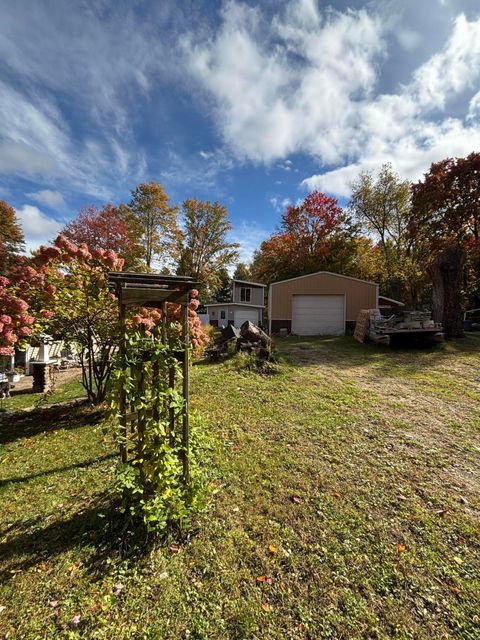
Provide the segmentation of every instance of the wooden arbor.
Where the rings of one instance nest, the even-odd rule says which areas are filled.
[[[110,272],[108,276],[108,282],[111,289],[117,295],[119,306],[119,313],[121,333],[120,354],[125,355],[126,306],[147,307],[160,309],[162,313],[161,335],[163,343],[167,344],[167,303],[173,303],[181,306],[182,340],[183,347],[182,362],[182,393],[184,401],[184,410],[182,416],[182,454],[183,480],[186,485],[189,481],[189,336],[188,313],[189,293],[197,284],[192,278],[181,276],[166,276],[158,274],[121,272]],[[129,452],[126,445],[127,437],[127,423],[131,424],[132,430],[142,428],[138,423],[138,413],[127,406],[125,389],[121,387],[119,401],[119,412],[121,417],[122,441],[120,452],[122,462],[127,462]],[[175,375],[172,369],[169,374],[169,387],[173,389],[175,385]],[[171,422],[171,427],[173,431],[174,418],[172,413]]]

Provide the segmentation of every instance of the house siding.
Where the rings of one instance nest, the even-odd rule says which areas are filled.
[[[210,307],[206,304],[210,319],[210,324],[213,326],[218,326],[220,321],[220,312],[222,309],[226,311],[226,320],[228,320],[228,324],[234,324],[234,319],[235,311],[248,309],[248,305],[235,305],[227,302],[225,306],[220,306]],[[259,322],[262,323],[263,317],[263,309],[257,308],[259,315]]]
[[[264,304],[264,288],[262,287],[234,282],[233,291],[233,302],[241,302],[241,288],[245,287],[251,289],[251,297],[250,304],[254,305],[263,306]]]
[[[292,320],[292,295],[335,295],[344,294],[346,301],[346,322],[355,322],[360,309],[371,309],[377,307],[377,285],[374,283],[342,277],[336,274],[321,273],[271,285],[270,294],[270,307],[272,326],[272,331],[279,326],[278,321]]]

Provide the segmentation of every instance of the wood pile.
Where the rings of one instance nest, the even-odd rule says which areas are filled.
[[[264,359],[269,359],[271,354],[271,338],[260,328],[247,320],[240,326],[240,336],[237,342],[237,351],[246,351],[249,353],[253,353]]]
[[[356,322],[354,334],[354,338],[359,342],[363,343],[367,337],[369,332],[370,316],[370,310],[366,309],[362,309],[359,313]]]

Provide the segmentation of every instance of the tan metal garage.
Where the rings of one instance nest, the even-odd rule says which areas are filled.
[[[271,333],[278,333],[281,328],[298,335],[339,335],[344,333],[349,324],[353,325],[361,309],[378,308],[378,284],[343,275],[323,271],[270,284],[269,295],[269,327]]]

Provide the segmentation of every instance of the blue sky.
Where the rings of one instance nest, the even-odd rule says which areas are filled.
[[[0,196],[16,207],[31,248],[49,240],[84,204],[128,201],[129,193],[140,181],[158,179],[176,204],[187,196],[220,201],[228,207],[234,228],[231,237],[241,243],[242,258],[248,258],[255,247],[276,227],[282,208],[316,187],[346,202],[351,182],[361,169],[374,169],[389,160],[404,178],[419,179],[433,161],[480,151],[480,2],[476,0],[339,0],[327,3],[320,0],[204,1],[80,0],[0,0]]]

